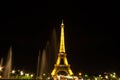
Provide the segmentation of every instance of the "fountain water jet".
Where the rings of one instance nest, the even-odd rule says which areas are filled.
[[[38,76],[41,77],[43,73],[50,73],[57,58],[58,45],[57,42],[58,44],[57,36],[55,28],[54,27],[51,35],[50,40],[48,40],[46,44],[45,49],[43,49],[42,53],[40,56],[40,51],[38,56],[37,71],[37,78]]]
[[[56,30],[57,29],[53,28],[49,42],[49,43],[46,47],[48,48],[47,52],[49,59],[48,57],[49,61],[48,59],[49,63],[49,68],[50,66],[49,71],[50,73],[52,69],[55,62],[56,62],[58,50],[59,46],[58,48],[58,42],[57,37]]]
[[[0,65],[0,75],[1,77],[1,73],[3,70],[3,58],[1,58]]]
[[[3,66],[3,58],[1,58],[0,65],[1,66]]]
[[[43,73],[46,73],[47,69],[47,65],[46,67],[47,63],[46,52],[44,48],[43,50],[41,60],[41,64],[39,65],[41,65],[40,70],[40,74],[39,74],[40,76],[40,78]]]
[[[57,57],[58,53],[57,55],[58,51],[58,47],[59,49],[58,44],[57,36],[55,28],[53,28],[52,36],[52,40],[51,45],[54,47],[52,47],[53,49],[54,57],[54,61],[53,61],[55,64]],[[52,45],[52,44],[53,44],[54,45]]]
[[[10,79],[11,72],[12,68],[12,47],[10,47],[7,58],[7,61],[4,68],[3,77],[5,79]]]
[[[38,79],[40,75],[39,72],[40,74],[40,49],[39,52],[37,64],[37,70],[36,79]]]

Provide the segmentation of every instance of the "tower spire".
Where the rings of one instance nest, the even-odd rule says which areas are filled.
[[[63,18],[62,21],[61,26],[61,30],[60,43],[60,47],[59,51],[61,54],[61,52],[65,53],[65,47],[64,34],[64,27]]]
[[[63,20],[62,18],[62,22],[61,25],[64,25]]]

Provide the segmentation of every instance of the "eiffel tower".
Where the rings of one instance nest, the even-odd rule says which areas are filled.
[[[73,73],[70,67],[70,63],[69,65],[67,59],[66,55],[67,55],[65,51],[65,47],[64,36],[64,24],[62,19],[61,27],[61,31],[60,42],[60,46],[57,60],[55,66],[54,64],[54,69],[52,71],[51,76],[54,76],[58,74],[59,72],[60,74],[63,72],[67,75],[73,75]],[[61,73],[60,73],[60,72],[61,72]]]

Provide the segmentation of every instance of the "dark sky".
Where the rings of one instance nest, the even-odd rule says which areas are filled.
[[[65,39],[66,49],[68,60],[68,61],[71,65],[73,72],[81,71],[83,72],[112,71],[116,71],[120,72],[120,64],[119,56],[120,58],[118,47],[118,41],[117,37],[119,37],[118,32],[118,30],[114,27],[119,25],[115,24],[118,22],[117,19],[117,10],[114,5],[114,7],[108,2],[84,2],[86,1],[74,2],[71,1],[65,2],[60,1],[56,2],[36,2],[34,1],[24,2],[20,1],[22,2],[2,2],[2,4],[0,10],[0,58],[3,57],[5,58],[8,52],[9,47],[12,45],[13,49],[13,67],[16,68],[20,68],[25,69],[29,71],[36,71],[36,67],[38,51],[43,49],[45,46],[47,41],[51,36],[51,35],[53,28],[55,28],[57,32],[57,34],[59,34],[60,26],[62,18],[64,20],[65,28]]]

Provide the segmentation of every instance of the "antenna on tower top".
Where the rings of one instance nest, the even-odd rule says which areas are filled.
[[[63,18],[62,21],[61,25],[64,25]]]

